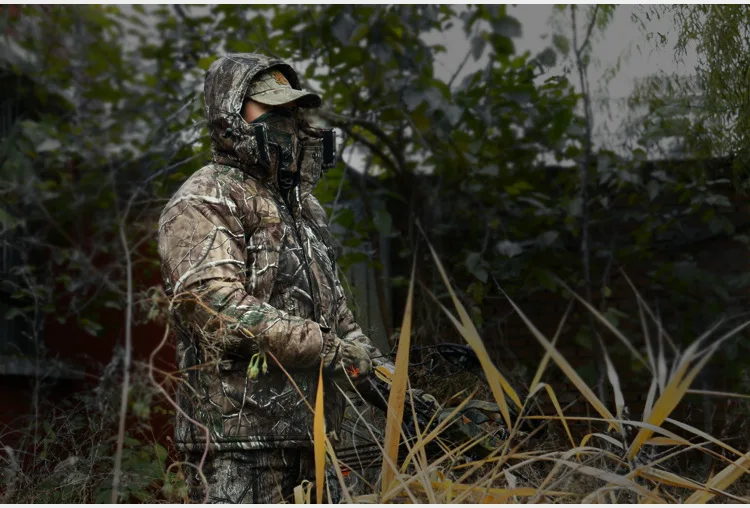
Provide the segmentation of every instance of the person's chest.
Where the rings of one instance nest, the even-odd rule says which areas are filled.
[[[313,319],[325,326],[330,326],[334,318],[336,294],[336,271],[335,260],[327,229],[313,218],[313,214],[304,206],[290,206],[283,200],[269,196],[254,203],[252,227],[246,228],[246,288],[249,293],[267,301],[276,307],[297,316]]]

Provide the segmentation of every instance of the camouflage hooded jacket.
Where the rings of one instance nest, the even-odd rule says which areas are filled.
[[[159,222],[158,240],[164,283],[168,294],[174,299],[173,316],[178,331],[177,348],[178,363],[184,379],[178,394],[180,405],[187,415],[209,429],[209,449],[229,450],[311,446],[313,416],[304,399],[314,406],[321,351],[333,335],[362,343],[373,356],[381,356],[356,323],[347,305],[337,273],[325,212],[311,192],[321,175],[322,145],[318,138],[301,136],[300,183],[292,201],[282,199],[276,177],[252,161],[257,146],[240,114],[245,91],[253,76],[272,67],[283,72],[293,87],[300,89],[296,73],[285,63],[253,54],[231,54],[214,61],[205,79],[205,111],[212,139],[213,162],[193,174],[167,203]],[[178,449],[201,450],[207,445],[205,431],[178,413],[175,434]],[[336,387],[325,381],[327,431],[339,431],[343,411],[343,398]],[[246,373],[250,356],[259,351],[268,353],[268,372],[250,380]],[[278,368],[273,357],[284,367]]]

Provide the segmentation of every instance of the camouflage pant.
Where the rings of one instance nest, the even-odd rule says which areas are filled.
[[[219,452],[208,455],[202,470],[209,487],[208,503],[275,504],[285,502],[294,502],[293,489],[305,480],[315,483],[315,464],[313,451],[305,449],[275,449],[263,450],[228,452]],[[189,495],[191,503],[203,503],[205,498],[205,489],[195,467],[186,467],[189,487]],[[333,502],[338,502],[339,496],[338,482],[333,475],[327,474],[327,481]],[[201,455],[190,454],[186,459],[193,464],[199,464]]]

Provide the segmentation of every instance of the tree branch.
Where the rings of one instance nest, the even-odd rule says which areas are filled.
[[[111,501],[114,505],[117,501],[120,479],[126,419],[128,404],[128,397],[130,385],[130,371],[132,352],[133,285],[133,276],[131,255],[125,229],[127,221],[128,209],[126,209],[119,225],[119,234],[125,256],[125,263],[127,287],[127,295],[125,325],[125,342],[123,364],[123,377],[121,394],[117,444],[116,448]]]
[[[571,15],[576,64],[578,71],[584,105],[585,128],[584,151],[584,157],[580,174],[581,185],[580,196],[582,211],[581,247],[586,301],[592,302],[590,247],[589,231],[590,227],[589,206],[589,197],[588,193],[590,168],[592,161],[592,121],[591,100],[588,86],[586,65],[583,61],[583,50],[588,44],[598,11],[598,4],[596,7],[589,25],[586,38],[582,45],[578,47],[578,34],[576,18],[576,5],[571,5]],[[597,385],[600,399],[606,401],[606,392],[604,388],[606,377],[606,353],[603,341],[596,329],[596,323],[591,313],[588,314],[590,331],[597,339],[594,341],[597,359],[598,381]]]
[[[341,129],[358,142],[364,145],[375,155],[376,155],[382,159],[384,164],[395,173],[399,173],[401,172],[397,164],[378,146],[361,135],[355,132],[349,126],[340,126]]]
[[[591,20],[588,27],[586,35],[581,47],[576,49],[577,56],[586,48],[589,43],[596,20],[599,8],[599,4],[596,4],[593,13]],[[573,18],[575,21],[575,15],[573,10]],[[574,27],[574,35],[577,33]],[[574,46],[576,45],[574,42]]]
[[[469,48],[463,60],[451,77],[447,85],[449,89],[457,77],[463,69],[467,63],[469,58],[473,52],[473,48],[470,42]],[[473,36],[475,37],[477,36],[478,28],[475,28]]]
[[[369,120],[349,117],[325,110],[317,112],[321,117],[327,120],[343,129],[348,129],[346,132],[372,150],[375,145],[360,136],[359,139],[351,134],[351,130],[350,125],[358,125],[368,130],[387,146],[395,159],[395,163],[392,162],[388,165],[397,172],[406,172],[406,164],[403,153],[390,137],[374,122]],[[389,159],[379,148],[375,153],[380,157],[384,159]]]

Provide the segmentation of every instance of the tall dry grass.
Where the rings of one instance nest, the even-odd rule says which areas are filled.
[[[701,503],[711,501],[750,502],[736,486],[750,470],[750,451],[742,451],[696,427],[670,416],[689,392],[692,382],[720,347],[750,324],[745,323],[716,338],[717,325],[696,339],[686,350],[667,360],[665,341],[674,344],[631,282],[640,310],[646,356],[596,309],[579,297],[575,296],[648,370],[652,379],[641,419],[629,416],[622,382],[610,358],[605,358],[609,383],[614,396],[614,408],[607,407],[555,347],[568,313],[563,317],[555,335],[551,340],[538,330],[512,298],[505,296],[545,351],[532,380],[528,394],[522,400],[491,360],[477,330],[451,284],[436,252],[429,248],[453,303],[453,311],[431,295],[464,339],[478,355],[492,395],[511,434],[491,455],[479,460],[467,460],[463,453],[475,443],[444,444],[440,437],[450,419],[428,429],[417,429],[417,435],[408,440],[401,427],[405,412],[411,410],[408,374],[414,290],[413,273],[403,322],[384,431],[371,425],[366,430],[373,436],[385,436],[382,444],[374,444],[382,455],[381,468],[363,492],[354,492],[343,472],[349,470],[338,461],[322,426],[316,426],[316,443],[324,443],[315,452],[327,451],[328,460],[316,460],[318,481],[323,477],[326,463],[334,467],[347,503],[427,502],[434,503],[578,502]],[[558,367],[581,394],[581,400],[595,413],[592,417],[567,416],[553,388],[541,380],[552,365]],[[722,463],[721,470],[704,473],[702,477],[669,467],[680,455],[698,452]],[[525,419],[560,429],[564,438],[539,445],[518,429]],[[528,416],[531,406],[547,395],[556,410],[554,416]],[[586,421],[592,430],[577,440],[569,427],[571,423]],[[426,448],[430,445],[439,444],[443,453],[427,455]],[[658,335],[651,338],[649,320],[656,324]],[[466,398],[452,411],[455,415],[470,398]],[[508,404],[518,406],[515,419]],[[296,502],[310,501],[300,492]],[[321,411],[322,399],[315,405]]]

